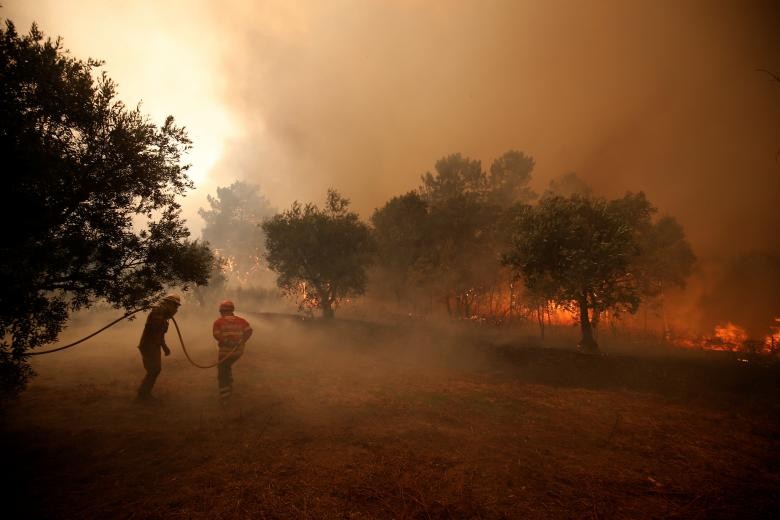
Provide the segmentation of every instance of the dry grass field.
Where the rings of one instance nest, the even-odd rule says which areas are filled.
[[[217,402],[216,369],[202,371],[187,364],[172,329],[167,338],[173,348],[155,389],[161,402],[146,406],[133,400],[142,372],[136,345],[143,321],[126,322],[76,349],[35,359],[36,379],[19,399],[6,405],[2,413],[3,471],[6,518],[593,518],[777,518],[780,511],[780,369],[775,362],[694,353],[665,358],[614,353],[593,357],[472,331],[417,326],[395,327],[345,321],[328,324],[273,316],[247,315],[256,330],[245,355],[234,367],[236,398],[224,409]],[[209,332],[212,315],[183,315],[178,319],[192,355],[202,363],[216,356]],[[65,340],[90,329],[90,323],[68,329]]]

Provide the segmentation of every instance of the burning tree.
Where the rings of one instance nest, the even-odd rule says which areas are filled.
[[[349,201],[334,190],[328,190],[325,208],[321,209],[310,203],[303,206],[296,201],[289,209],[265,221],[261,226],[266,235],[267,260],[271,269],[278,273],[277,285],[289,294],[310,293],[326,319],[334,318],[334,308],[341,299],[364,293],[366,282],[366,268],[372,260],[373,247],[368,226],[360,221],[357,214],[347,210]]]
[[[117,308],[132,309],[147,304],[169,285],[206,284],[213,256],[206,245],[190,241],[175,198],[193,186],[180,159],[191,144],[185,133],[170,117],[158,128],[136,109],[130,111],[116,98],[115,84],[104,74],[95,81],[93,74],[102,64],[90,59],[85,62],[70,57],[58,40],[46,39],[34,24],[28,36],[20,36],[9,20],[0,32],[0,154],[4,161],[4,183],[0,204],[2,236],[0,259],[0,385],[4,391],[19,391],[31,374],[25,355],[31,349],[55,340],[72,312],[104,299]],[[146,230],[137,231],[145,220]]]
[[[377,246],[380,252],[377,257],[378,279],[398,297],[408,292],[408,286],[426,286],[438,300],[445,302],[449,313],[471,318],[476,303],[484,295],[493,292],[500,278],[499,252],[504,240],[503,228],[511,206],[520,201],[531,201],[535,196],[528,186],[534,164],[533,159],[519,151],[508,151],[492,163],[489,172],[483,170],[480,162],[454,153],[437,161],[433,172],[424,174],[419,190],[394,198],[373,213],[372,220]]]
[[[208,195],[209,210],[200,209],[198,213],[204,220],[206,224],[202,232],[203,237],[216,251],[221,260],[223,272],[227,277],[236,279],[240,282],[245,282],[257,274],[261,266],[261,261],[265,253],[265,238],[260,227],[262,221],[276,213],[266,198],[260,194],[258,186],[242,181],[237,181],[226,187],[218,187],[216,197]]]
[[[578,313],[582,337],[580,345],[587,350],[596,350],[598,346],[593,334],[593,319],[605,310],[635,312],[643,298],[657,294],[666,283],[682,284],[690,271],[694,258],[678,224],[665,218],[654,224],[652,218],[655,209],[641,192],[612,200],[576,195],[569,197],[550,195],[543,197],[537,206],[525,206],[516,217],[512,248],[504,256],[504,262],[514,268],[522,277],[527,288],[534,294],[544,295],[560,305],[570,307]]]

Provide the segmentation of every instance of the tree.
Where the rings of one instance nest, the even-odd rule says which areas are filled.
[[[460,316],[468,318],[474,315],[474,303],[486,287],[492,284],[500,265],[496,237],[497,227],[501,210],[496,206],[488,204],[467,193],[448,198],[431,205],[429,215],[429,237],[426,254],[428,265],[428,271],[432,273],[432,280],[439,290],[445,292],[448,312],[452,314],[456,311]],[[454,297],[455,309],[451,308],[450,297]]]
[[[673,241],[662,239],[665,234],[672,236],[681,232],[681,228],[672,226],[672,221],[663,220],[654,226],[651,219],[655,209],[642,193],[629,194],[620,199],[610,200],[574,195],[567,197],[548,195],[542,198],[538,206],[527,206],[515,219],[515,232],[512,247],[503,259],[521,274],[528,289],[534,293],[547,295],[560,305],[572,307],[578,312],[582,337],[580,345],[587,350],[595,350],[599,347],[594,339],[591,316],[607,310],[635,312],[643,298],[654,293],[663,280],[683,283],[686,269],[674,269],[651,259],[659,259],[672,241],[686,256],[690,249],[683,237],[677,235]]]
[[[134,309],[149,303],[169,287],[206,283],[213,256],[206,246],[190,239],[175,198],[193,186],[180,159],[190,146],[186,133],[169,116],[159,129],[138,111],[128,109],[116,98],[116,86],[104,73],[96,79],[92,75],[102,64],[94,60],[80,61],[63,50],[60,40],[46,39],[34,24],[27,36],[20,36],[8,20],[0,31],[0,156],[4,162],[4,185],[0,197],[0,223],[3,239],[0,245],[0,383],[6,392],[20,390],[31,373],[24,357],[30,350],[57,339],[70,314],[103,299],[116,308]]]
[[[427,255],[432,281],[444,292],[448,313],[453,314],[450,301],[454,296],[458,314],[468,318],[475,316],[479,300],[486,294],[492,294],[501,277],[500,252],[504,247],[507,236],[505,232],[507,220],[513,213],[513,205],[531,200],[537,196],[528,186],[534,165],[533,159],[518,151],[510,150],[492,162],[489,174],[483,171],[480,162],[454,154],[437,161],[434,174],[428,173],[422,178],[423,184],[420,191],[429,208]]]
[[[489,174],[483,171],[480,162],[454,153],[437,161],[433,173],[429,172],[422,176],[422,184],[418,190],[393,199],[372,215],[373,230],[380,253],[377,257],[377,265],[385,285],[394,284],[393,290],[397,298],[408,291],[408,285],[425,286],[445,302],[450,315],[456,314],[471,318],[481,297],[493,294],[500,277],[499,253],[506,238],[503,231],[514,204],[531,200],[536,196],[528,186],[534,163],[533,159],[519,151],[508,151],[492,163]]]
[[[452,154],[437,161],[435,165],[435,173],[428,172],[421,177],[422,183],[420,193],[432,206],[459,197],[466,197],[505,209],[518,202],[527,202],[536,198],[536,194],[528,186],[535,163],[532,158],[519,151],[510,150],[492,162],[489,174],[482,170],[480,161],[467,158],[458,153]]]
[[[583,196],[592,196],[592,189],[589,184],[575,173],[571,172],[550,181],[547,193],[551,195],[557,195],[565,197],[569,197],[576,194]]]
[[[534,159],[520,151],[510,150],[497,159],[491,164],[490,173],[487,177],[487,200],[492,203],[502,208],[507,208],[517,203],[526,203],[536,198],[536,193],[528,186],[531,179],[531,174],[535,165]]]
[[[634,269],[644,301],[645,317],[645,330],[648,307],[652,306],[659,310],[664,317],[664,337],[668,332],[666,322],[664,303],[664,297],[667,290],[673,287],[684,288],[686,280],[692,273],[696,258],[681,226],[673,217],[664,216],[651,224],[648,228],[641,232],[639,238],[642,253],[635,263]]]
[[[430,204],[434,205],[452,198],[467,195],[473,197],[483,197],[487,184],[486,175],[482,170],[480,161],[462,157],[458,152],[438,160],[435,165],[435,173],[428,172],[421,177],[422,183],[421,192],[423,196]]]
[[[296,201],[289,209],[265,221],[261,226],[266,235],[267,260],[271,269],[278,273],[277,285],[289,294],[311,293],[317,306],[322,310],[325,319],[334,318],[334,309],[343,298],[364,294],[366,282],[366,268],[371,262],[373,247],[368,226],[360,221],[356,213],[348,211],[349,201],[332,188],[328,192],[325,208],[321,209],[310,203],[303,206]]]
[[[424,285],[430,274],[427,268],[431,266],[427,258],[428,246],[431,236],[428,204],[415,190],[400,196],[394,197],[381,208],[376,209],[371,217],[373,240],[376,247],[376,266],[379,285],[391,289],[398,303],[410,290]]]
[[[426,275],[426,284],[440,295],[450,315],[457,313],[463,317],[471,317],[471,303],[477,295],[476,287],[486,284],[493,271],[491,264],[491,238],[499,207],[487,201],[491,186],[479,160],[463,157],[459,154],[452,154],[435,162],[435,173],[429,172],[422,176],[421,197],[426,206],[425,223],[418,229],[426,234],[423,244],[424,249],[415,263],[417,269]],[[495,178],[498,186],[502,180],[500,171]],[[389,243],[386,247],[395,248],[401,245]]]
[[[692,272],[696,257],[686,238],[683,228],[674,217],[664,216],[654,222],[639,235],[641,253],[637,263],[637,277],[644,284],[642,288],[644,295],[650,297],[659,295],[666,289],[673,286],[682,287]]]
[[[259,194],[259,186],[242,181],[236,181],[228,187],[218,187],[216,197],[209,195],[208,200],[211,209],[205,210],[201,208],[198,213],[206,224],[202,231],[203,239],[216,249],[218,256],[222,259],[228,276],[244,282],[257,273],[265,253],[265,238],[260,227],[262,221],[276,213],[266,198]]]

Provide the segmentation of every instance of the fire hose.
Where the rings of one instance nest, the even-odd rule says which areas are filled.
[[[30,356],[43,355],[67,349],[75,346],[93,337],[116,324],[123,320],[128,318],[133,315],[144,310],[148,309],[148,307],[138,309],[126,314],[91,334],[77,341],[60,347],[48,350],[28,353],[24,355]]]
[[[233,349],[223,356],[220,357],[217,362],[209,365],[201,365],[195,362],[190,356],[187,350],[181,333],[178,325],[175,319],[172,316],[171,319],[173,322],[184,353],[188,361],[194,366],[198,368],[205,369],[212,368],[222,363],[231,357],[241,346],[241,344],[236,345]]]
[[[48,350],[28,353],[24,355],[33,356],[48,354],[64,350],[75,346],[95,336],[118,323],[141,311],[148,309],[149,307],[138,309],[124,315],[85,337],[66,345]],[[225,355],[220,357],[217,362],[209,365],[202,365],[195,362],[190,356],[188,352],[179,327],[175,319],[171,317],[184,353],[187,360],[194,366],[198,368],[205,369],[212,368],[222,363],[231,357],[241,347],[240,343]]]

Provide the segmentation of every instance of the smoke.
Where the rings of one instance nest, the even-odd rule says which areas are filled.
[[[585,3],[450,2],[443,4],[416,2],[328,2],[300,8],[221,6],[215,16],[232,28],[233,51],[224,59],[225,74],[234,79],[223,94],[232,113],[242,115],[246,134],[232,145],[218,171],[227,180],[239,171],[263,185],[282,206],[293,199],[318,200],[330,185],[343,191],[365,215],[394,195],[419,185],[419,176],[444,154],[459,152],[488,162],[510,148],[519,148],[536,157],[538,187],[564,172],[576,171],[604,195],[620,195],[627,190],[645,190],[653,201],[684,224],[700,253],[765,246],[776,224],[772,214],[780,201],[780,116],[780,86],[755,69],[780,70],[778,35],[771,32],[778,15],[759,4],[727,3]]]

